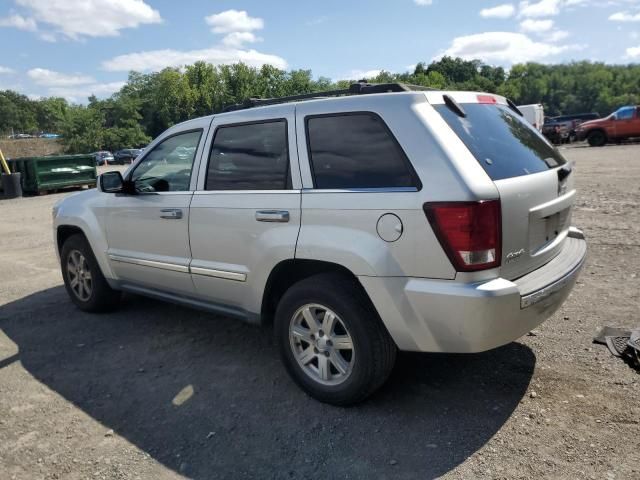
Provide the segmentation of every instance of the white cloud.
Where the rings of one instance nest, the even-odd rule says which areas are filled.
[[[254,17],[250,17],[246,11],[240,11],[232,9],[205,17],[205,22],[210,26],[213,33],[222,34],[226,34],[222,40],[222,42],[225,46],[238,49],[247,43],[254,43],[263,40],[256,36],[252,31],[264,29],[264,21],[260,18]]]
[[[414,0],[414,2],[416,5],[423,6],[427,6],[432,5],[433,1],[434,0]]]
[[[564,9],[569,10],[573,10],[577,7],[584,7],[589,6],[600,7],[614,5],[624,2],[629,3],[637,2],[637,0],[609,0],[605,1],[601,0],[527,0],[519,2],[519,17],[530,18],[538,18],[558,15]]]
[[[264,21],[260,18],[249,16],[246,11],[240,11],[233,9],[205,17],[206,23],[211,26],[214,33],[218,33],[227,34],[237,32],[250,32],[254,30],[261,30],[264,26]]]
[[[117,56],[102,63],[104,69],[110,71],[156,71],[168,67],[179,67],[191,64],[197,61],[203,61],[217,65],[241,62],[251,66],[260,66],[267,64],[283,69],[287,69],[287,62],[282,58],[275,55],[261,53],[254,50],[244,50],[221,47],[215,47],[206,49],[183,51],[170,49],[138,52]]]
[[[560,8],[563,3],[563,0],[541,0],[534,3],[527,1],[520,2],[520,8],[519,17],[536,18],[556,15],[560,12]]]
[[[563,53],[570,50],[579,50],[583,46],[575,45],[558,45],[534,41],[522,33],[504,32],[484,32],[455,38],[450,47],[441,54],[466,59],[479,59],[483,61],[509,65],[516,63],[531,61],[537,61]]]
[[[498,6],[482,9],[479,13],[481,17],[486,18],[499,18],[503,19],[512,17],[515,13],[515,8],[513,4],[507,3],[509,4],[496,5]]]
[[[526,19],[520,23],[520,27],[524,32],[535,33],[539,33],[546,32],[552,29],[554,24],[553,20],[548,19],[542,20]]]
[[[53,33],[49,32],[43,32],[40,34],[40,38],[44,41],[51,43],[55,43],[57,41],[57,37]]]
[[[627,57],[630,58],[634,59],[636,58],[640,58],[640,46],[636,46],[638,47],[633,47],[627,48],[625,52]]]
[[[640,22],[640,12],[635,14],[629,13],[631,12],[618,12],[613,14],[609,16],[609,20],[613,21],[622,22]]]
[[[0,65],[0,74],[11,74],[16,72],[12,69],[8,67],[5,67]]]
[[[262,40],[261,38],[257,37],[251,32],[232,32],[224,37],[222,41],[223,44],[229,47],[236,48],[240,48],[246,43],[253,43],[258,42]]]
[[[92,77],[84,75],[71,75],[45,69],[41,68],[34,68],[27,72],[28,77],[36,84],[49,87],[68,87],[88,84],[95,81]]]
[[[0,27],[12,27],[20,30],[29,31],[37,31],[37,24],[33,18],[29,18],[16,14],[14,14],[7,17],[0,18]]]
[[[352,70],[348,73],[340,77],[340,79],[349,80],[359,80],[364,79],[369,80],[373,78],[378,76],[382,71],[381,69],[373,69],[371,70]]]
[[[557,42],[566,38],[570,36],[569,32],[561,30],[555,30],[555,31],[549,33],[549,34],[545,35],[545,40],[552,43]]]
[[[120,90],[127,82],[119,81],[121,82],[99,83],[94,83],[73,87],[57,87],[49,88],[48,91],[49,96],[62,97],[72,102],[81,102],[86,100],[89,96],[94,95],[102,98],[107,97]]]
[[[37,21],[51,26],[53,30],[71,39],[78,39],[84,36],[91,37],[118,36],[120,30],[126,28],[135,28],[142,24],[160,23],[162,19],[158,11],[153,9],[143,0],[14,0],[17,5],[29,11],[32,17]]]

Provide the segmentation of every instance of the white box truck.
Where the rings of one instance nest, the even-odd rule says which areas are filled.
[[[522,113],[525,119],[530,123],[537,129],[541,132],[544,121],[544,110],[542,104],[532,104],[528,105],[521,105],[517,107]]]

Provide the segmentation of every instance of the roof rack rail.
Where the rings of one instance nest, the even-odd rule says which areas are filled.
[[[435,89],[421,86],[402,83],[388,83],[372,84],[362,80],[357,83],[351,84],[348,89],[343,89],[317,92],[281,97],[267,99],[255,98],[250,98],[241,103],[229,105],[222,110],[223,113],[251,108],[255,107],[281,104],[296,101],[332,97],[381,93],[419,91],[431,91]]]

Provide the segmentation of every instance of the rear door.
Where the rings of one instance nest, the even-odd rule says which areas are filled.
[[[502,217],[502,252],[501,277],[515,279],[543,265],[560,252],[571,224],[571,214],[575,196],[571,167],[561,155],[540,133],[508,106],[503,98],[490,95],[461,94],[451,93],[463,110],[463,114],[445,104],[441,94],[428,94],[431,103],[466,146],[494,183],[500,194]]]
[[[295,121],[293,104],[263,109],[253,109],[214,117],[211,135],[207,142],[198,181],[198,188],[192,200],[189,228],[192,257],[191,266],[192,277],[198,296],[210,302],[230,307],[229,313],[243,316],[248,312],[259,313],[264,286],[273,267],[281,261],[294,258],[296,242],[300,225],[300,177],[295,140]]]

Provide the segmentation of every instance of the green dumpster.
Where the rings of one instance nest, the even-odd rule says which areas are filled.
[[[94,155],[62,155],[57,156],[19,158],[8,160],[11,171],[22,173],[22,188],[25,193],[38,194],[47,191],[71,187],[96,186],[97,173]]]

